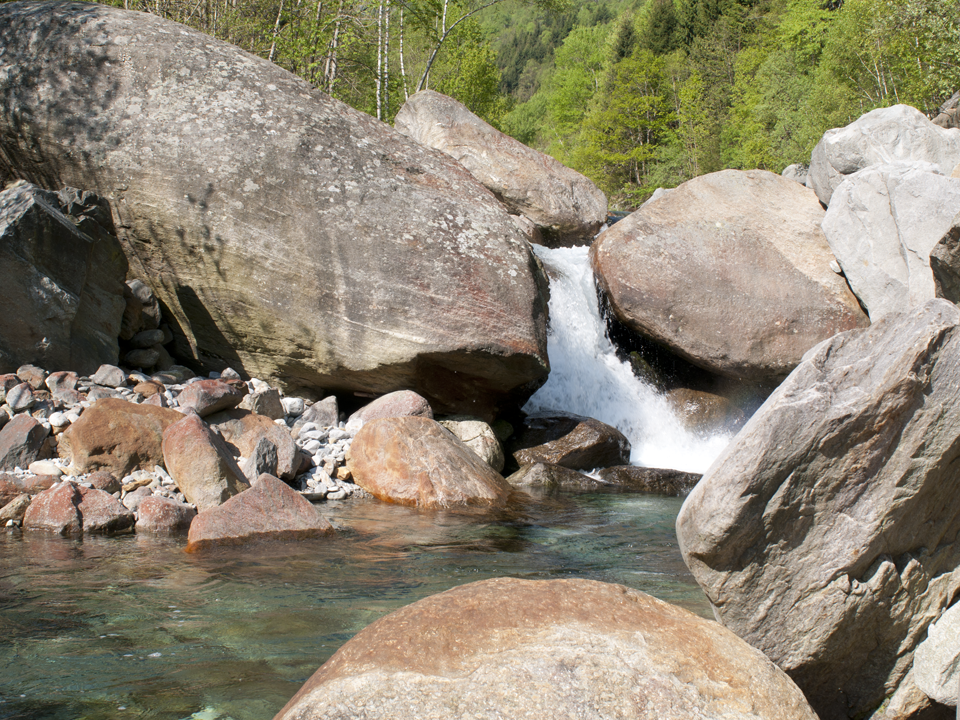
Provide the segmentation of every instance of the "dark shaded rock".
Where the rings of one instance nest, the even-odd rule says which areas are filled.
[[[44,443],[49,434],[48,430],[35,419],[29,415],[21,414],[16,416],[0,430],[0,470],[12,470],[17,467],[25,469],[33,462],[40,458]]]
[[[865,716],[893,694],[910,671],[914,649],[938,615],[960,592],[960,495],[956,491],[956,467],[960,459],[960,407],[955,398],[960,383],[960,309],[944,300],[932,300],[921,308],[882,319],[865,331],[843,333],[817,346],[753,416],[686,499],[677,519],[677,533],[684,559],[713,605],[718,619],[773,660],[795,680],[823,720]]]
[[[236,407],[243,400],[246,390],[219,380],[209,379],[191,383],[185,387],[177,397],[180,407],[194,409],[202,418],[225,409]]]
[[[122,288],[128,265],[107,214],[98,216],[108,225],[103,228],[92,216],[91,210],[105,202],[93,194],[66,189],[57,194],[27,183],[17,183],[0,193],[0,307],[18,309],[0,316],[0,370],[10,370],[31,361],[44,367],[71,368],[88,374],[103,362],[116,362],[118,352],[117,339],[123,311]]]
[[[25,492],[23,484],[17,476],[5,473],[0,473],[0,506],[5,505],[16,497]]]
[[[621,466],[602,469],[598,474],[604,482],[628,492],[640,492],[672,496],[680,496],[688,494],[701,478],[700,474],[686,472],[670,469],[637,467],[633,466]]]
[[[452,158],[420,146],[371,117],[342,104],[277,66],[201,33],[150,15],[96,4],[16,2],[0,4],[0,77],[15,77],[0,94],[0,176],[22,176],[48,186],[66,183],[88,187],[111,199],[133,275],[148,284],[176,321],[176,354],[190,358],[205,372],[229,365],[280,386],[291,395],[309,386],[377,394],[411,387],[446,412],[471,411],[486,418],[499,405],[525,399],[546,376],[546,289],[531,250],[497,199]]]
[[[250,455],[241,465],[241,470],[249,482],[253,483],[260,475],[265,474],[274,476],[278,475],[277,469],[278,465],[277,448],[275,444],[265,437],[260,437],[254,449]]]
[[[541,462],[553,464],[577,470],[588,470],[615,465],[623,465],[629,462],[631,447],[626,437],[615,428],[595,419],[567,413],[546,411],[528,415],[523,426],[509,443],[510,453],[521,466]]]
[[[152,470],[155,465],[163,465],[162,441],[164,429],[183,418],[182,413],[145,404],[137,404],[116,398],[104,398],[86,410],[60,437],[60,456],[70,458],[72,469],[78,474],[104,469],[121,478],[138,469]]]
[[[398,130],[422,144],[442,151],[457,160],[500,199],[511,214],[526,217],[538,232],[528,234],[532,239],[539,235],[545,245],[553,247],[590,244],[607,217],[607,198],[589,179],[551,157],[532,149],[490,126],[454,99],[431,90],[424,90],[409,97],[396,115],[395,124]]]
[[[505,481],[514,486],[528,488],[556,488],[572,490],[595,490],[604,483],[591,477],[562,466],[541,462],[537,462],[522,467],[516,472],[507,477]]]
[[[930,252],[929,261],[934,280],[936,296],[944,298],[956,304],[960,304],[960,213],[953,218],[947,231]]]
[[[154,495],[142,500],[138,508],[135,529],[138,534],[174,535],[187,533],[191,523],[197,514],[196,509],[168,498]]]
[[[501,476],[447,430],[432,419],[414,416],[381,418],[368,423],[359,430],[351,444],[348,466],[355,483],[379,499],[390,502],[427,508],[463,506],[503,507],[511,497],[511,488]]]
[[[220,505],[231,497],[247,489],[249,485],[222,438],[208,427],[198,415],[190,414],[170,426],[164,431],[162,444],[164,461],[167,470],[187,500],[197,506],[199,512]]]
[[[256,449],[262,440],[266,440],[276,448],[276,465],[274,474],[285,480],[292,480],[297,474],[300,464],[299,450],[288,429],[275,423],[267,417],[245,410],[235,409],[217,413],[206,418],[207,423],[223,438],[231,452],[232,457],[252,458],[256,453]]]
[[[309,501],[278,478],[263,474],[250,488],[227,500],[221,506],[201,511],[191,525],[188,537],[188,551],[196,551],[219,545],[229,545],[258,540],[299,540],[333,535],[334,531],[331,525]]]
[[[451,718],[579,718],[700,720],[813,720],[817,718],[794,683],[761,653],[718,624],[623,586],[579,579],[539,581],[497,578],[460,586],[392,612],[358,633],[313,675],[278,714],[274,720],[344,720],[355,718],[402,720],[447,720]]]
[[[158,362],[160,358],[160,354],[158,350],[154,349],[135,349],[125,354],[123,358],[125,365],[129,367],[145,369],[154,367]]]
[[[870,324],[844,280],[831,269],[832,254],[820,226],[825,214],[813,192],[792,181],[765,171],[726,170],[692,179],[604,232],[591,247],[591,259],[599,283],[617,318],[633,331],[658,342],[695,365],[718,374],[755,383],[779,383],[810,347],[839,332]]]

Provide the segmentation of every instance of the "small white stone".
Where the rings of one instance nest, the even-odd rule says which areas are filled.
[[[316,453],[320,449],[321,445],[319,441],[310,439],[301,446],[304,451],[312,455]]]
[[[281,402],[287,415],[298,416],[302,415],[305,409],[305,402],[303,398],[295,397],[290,397],[286,398],[282,398]]]

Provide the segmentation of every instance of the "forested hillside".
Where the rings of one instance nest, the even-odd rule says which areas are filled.
[[[764,168],[779,172],[786,164],[805,162],[825,129],[845,124],[869,109],[904,102],[932,114],[960,85],[960,0],[590,0],[239,0],[112,0],[110,4],[152,12],[190,25],[270,59],[350,105],[390,122],[408,95],[428,87],[453,96],[504,131],[583,172],[610,195],[613,207],[633,208],[659,186],[671,187],[694,176],[724,168]]]

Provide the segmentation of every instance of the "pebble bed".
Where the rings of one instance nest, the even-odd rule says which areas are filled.
[[[47,380],[55,377],[32,365],[18,369],[18,378],[41,372],[50,391],[35,392],[27,381],[6,390],[0,387],[0,428],[21,412],[29,414],[47,428],[54,439],[61,434],[99,399],[107,397],[119,398],[135,403],[143,403],[147,397],[133,389],[142,382],[162,386],[162,406],[179,410],[178,396],[189,384],[203,380],[187,368],[179,366],[152,375],[103,365],[93,377],[78,377],[74,391],[63,392]],[[301,417],[311,403],[301,397],[285,397],[279,390],[285,416],[273,422],[287,428],[299,449],[310,458],[310,467],[295,478],[291,485],[309,501],[340,500],[353,496],[369,496],[366,492],[351,481],[345,460],[353,436],[342,421],[335,427],[320,427],[312,422],[304,422]],[[134,513],[143,498],[152,495],[167,497],[189,506],[172,477],[159,465],[150,470],[138,470],[120,479],[122,489],[111,494]],[[45,475],[93,488],[86,474],[72,475],[69,460],[54,458],[32,462],[28,468],[17,467],[7,473],[21,478],[36,475]],[[249,393],[261,393],[272,388],[265,381],[254,378],[246,382]],[[240,380],[239,374],[229,368],[221,373],[211,372],[209,379]],[[20,525],[16,520],[6,522],[7,527]]]

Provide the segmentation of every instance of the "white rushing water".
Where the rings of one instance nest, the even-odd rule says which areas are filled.
[[[702,437],[686,429],[667,400],[652,387],[635,376],[629,365],[618,359],[601,317],[587,247],[560,248],[554,249],[534,245],[535,251],[550,272],[550,325],[548,344],[551,372],[548,380],[522,409],[529,413],[544,410],[560,410],[595,418],[619,429],[632,443],[631,463],[639,466],[668,468],[692,472],[704,472],[732,438],[729,434]]]

